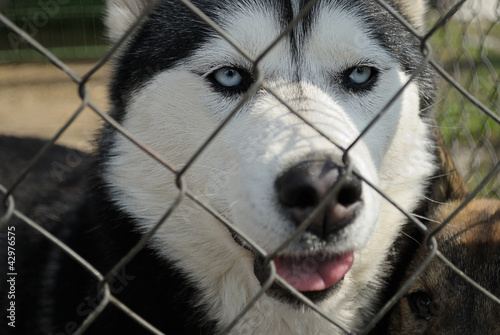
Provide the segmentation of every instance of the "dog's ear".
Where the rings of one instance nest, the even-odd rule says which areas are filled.
[[[395,4],[397,5],[399,10],[408,21],[417,29],[422,32],[425,28],[427,9],[428,11],[426,0],[394,0]]]
[[[107,7],[105,19],[105,24],[107,28],[107,35],[112,43],[116,42],[134,22],[141,13],[141,12],[151,0],[107,0]]]

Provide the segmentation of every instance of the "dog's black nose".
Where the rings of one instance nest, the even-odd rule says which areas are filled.
[[[345,169],[328,160],[319,160],[317,161],[306,161],[295,166],[287,171],[276,180],[276,187],[280,203],[290,215],[298,226],[310,214],[335,185]],[[329,235],[346,226],[355,218],[356,210],[360,205],[362,191],[361,180],[354,175],[350,175],[344,182],[337,194],[331,201],[314,219],[308,227],[307,230],[321,238],[326,239]]]

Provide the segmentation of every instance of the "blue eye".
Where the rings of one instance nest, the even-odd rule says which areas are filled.
[[[219,84],[225,87],[235,87],[239,85],[243,82],[243,78],[242,76],[236,68],[230,67],[224,67],[214,72],[213,77]]]
[[[212,85],[212,88],[216,91],[226,95],[241,94],[246,92],[250,87],[254,81],[251,74],[247,70],[240,68],[231,66],[227,66],[218,69],[209,74],[206,78]]]
[[[365,66],[359,66],[361,67],[356,67],[352,69],[352,70],[348,76],[349,81],[353,84],[356,85],[361,85],[367,83],[373,76],[374,72],[371,67]]]

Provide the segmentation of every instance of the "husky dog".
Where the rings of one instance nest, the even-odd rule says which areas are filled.
[[[90,162],[88,191],[77,185],[83,200],[68,199],[75,210],[38,213],[36,219],[105,275],[155,225],[179,198],[179,203],[146,245],[109,283],[111,294],[152,325],[167,334],[214,334],[227,327],[257,294],[273,272],[307,298],[337,325],[319,315],[276,280],[230,331],[235,334],[336,334],[361,329],[376,308],[389,269],[389,255],[406,217],[384,199],[370,185],[377,187],[408,212],[425,212],[424,198],[430,194],[429,180],[442,174],[430,114],[435,80],[425,65],[401,93],[389,104],[423,62],[419,40],[376,1],[354,1],[344,0],[318,1],[290,32],[275,40],[308,3],[304,1],[197,1],[191,2],[228,34],[244,50],[243,54],[180,1],[160,1],[118,51],[110,91],[113,118],[178,172],[188,164],[181,178],[108,125],[103,130],[95,163]],[[97,294],[98,283],[78,263],[18,221],[19,265],[27,271],[17,278],[17,333],[70,334],[97,306],[103,296]],[[149,3],[144,0],[109,0],[106,21],[111,40],[116,43]],[[90,334],[148,333],[111,302],[86,332]],[[393,0],[387,2],[415,27],[421,30],[425,11],[423,1]],[[335,195],[320,208],[305,230],[278,252],[270,263],[264,258],[279,249],[330,193]],[[244,239],[199,204],[205,204],[245,235]],[[43,200],[43,195],[26,192],[17,195],[16,202]],[[362,132],[382,109],[385,113],[367,130]],[[228,121],[215,137],[210,137],[222,122]],[[250,88],[256,92],[242,101]],[[208,144],[190,161],[209,138]]]
[[[500,305],[484,295],[445,265],[441,260],[435,258],[411,286],[407,294],[396,306],[390,315],[389,330],[386,334],[406,334],[410,335],[425,334],[496,334],[500,328]],[[438,248],[444,256],[466,274],[498,298],[500,298],[500,201],[483,199],[472,201],[453,218],[436,236]],[[453,201],[439,206],[430,218],[436,222],[442,222],[460,205],[461,201]],[[407,277],[420,265],[427,253],[422,247],[408,269]]]

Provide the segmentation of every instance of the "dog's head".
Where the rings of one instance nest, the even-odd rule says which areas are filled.
[[[494,333],[500,328],[500,306],[469,283],[436,257],[410,287],[407,293],[396,306],[390,316],[390,334],[456,334],[457,330],[470,334],[487,334]],[[435,236],[439,251],[451,262],[473,280],[498,298],[500,294],[500,205],[499,200],[474,200],[463,209]],[[439,205],[430,218],[436,222],[435,227],[450,216],[460,205],[459,200]],[[430,251],[422,245],[409,267],[406,280],[411,276]]]
[[[426,110],[432,96],[432,79],[424,65],[411,82],[406,83],[423,61],[418,39],[381,6],[370,1],[339,1],[318,1],[290,31],[278,38],[303,7],[302,1],[193,1],[194,5],[230,36],[228,40],[183,4],[175,1],[161,1],[130,37],[118,56],[111,92],[114,107],[113,114],[130,132],[179,170],[190,163],[182,178],[188,191],[232,223],[262,250],[270,255],[289,240],[299,227],[305,228],[284,247],[274,261],[277,273],[298,291],[319,293],[313,297],[322,300],[345,277],[351,286],[359,287],[376,277],[375,268],[381,264],[403,220],[399,211],[387,205],[371,185],[379,188],[406,210],[412,210],[423,192],[425,181],[433,171],[430,136],[425,122]],[[203,285],[215,285],[212,277],[231,276],[233,271],[254,272],[260,278],[265,270],[254,264],[256,259],[240,246],[253,249],[243,238],[232,236],[218,220],[187,196],[155,236],[155,249],[178,262],[181,269]],[[175,200],[177,195],[176,176],[119,135],[112,133],[112,147],[108,152],[106,180],[110,183],[115,201],[137,220],[140,229],[149,229]],[[123,34],[148,1],[109,1],[107,22],[113,42]],[[400,1],[392,5],[414,25],[421,25],[420,2]],[[256,285],[255,276],[249,275],[248,286]],[[215,270],[207,270],[206,262],[211,262]]]

